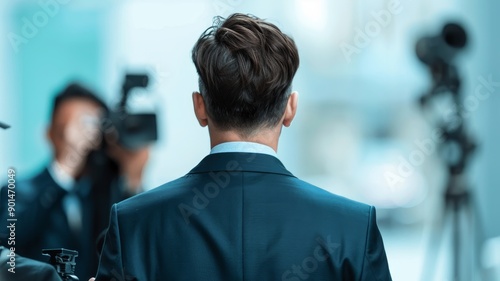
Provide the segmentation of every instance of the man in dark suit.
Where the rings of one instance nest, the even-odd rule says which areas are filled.
[[[90,150],[98,146],[100,142],[100,121],[106,108],[105,104],[90,91],[81,85],[71,84],[55,97],[53,106],[50,125],[47,131],[47,136],[52,146],[54,157],[49,165],[31,179],[18,181],[15,188],[15,203],[16,233],[15,248],[17,254],[39,261],[48,261],[48,257],[42,255],[42,249],[59,248],[65,248],[79,251],[76,270],[78,275],[87,278],[94,273],[97,267],[97,254],[95,243],[92,239],[91,235],[93,219],[92,212],[94,207],[90,193],[90,182],[83,177],[85,161]],[[2,206],[7,204],[7,188],[2,188],[0,195],[0,201]],[[2,225],[6,222],[7,211],[2,208],[0,215]],[[7,228],[1,227],[0,232],[4,232]]]
[[[138,191],[143,167],[147,160],[148,150],[128,151],[115,144],[108,146],[109,155],[117,162],[116,169],[121,169],[126,176],[108,185],[108,190],[96,190],[94,184],[95,180],[90,177],[87,167],[89,153],[101,145],[101,124],[107,110],[105,104],[91,91],[82,85],[71,83],[55,97],[52,112],[50,125],[47,131],[47,135],[53,150],[53,158],[50,164],[34,177],[17,182],[15,187],[16,245],[16,253],[31,259],[46,261],[49,259],[41,254],[42,249],[65,248],[78,251],[76,274],[84,281],[96,273],[98,261],[97,240],[100,233],[106,229],[111,204],[127,198]],[[6,233],[7,209],[7,188],[0,189],[0,215],[1,223],[0,234]],[[122,172],[117,170],[117,177]]]
[[[298,94],[291,91],[291,83],[299,64],[298,52],[294,42],[274,25],[252,16],[234,14],[225,20],[220,19],[200,37],[193,49],[192,57],[198,73],[200,93],[193,93],[194,112],[201,126],[208,126],[212,149],[210,154],[185,176],[113,206],[96,279],[100,281],[107,280],[300,280],[347,280],[386,281],[391,279],[382,239],[377,227],[374,208],[333,194],[300,180],[291,174],[276,157],[281,129],[290,125],[296,113]]]

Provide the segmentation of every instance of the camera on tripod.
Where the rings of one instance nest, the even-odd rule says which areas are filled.
[[[445,140],[442,152],[446,154],[445,159],[452,174],[460,174],[465,168],[466,162],[471,155],[475,148],[475,144],[466,133],[463,122],[464,114],[459,106],[462,103],[460,94],[461,86],[461,77],[456,65],[456,58],[465,48],[467,44],[467,34],[464,28],[460,24],[451,22],[444,25],[440,33],[434,36],[429,36],[423,37],[417,41],[415,49],[418,59],[427,66],[432,78],[432,85],[430,90],[420,98],[420,103],[423,108],[433,99],[438,96],[449,95],[453,103],[454,112],[454,116],[445,122],[439,125]]]
[[[435,249],[440,247],[435,243],[440,243],[442,232],[447,219],[451,220],[451,235],[452,245],[450,278],[455,281],[470,280],[476,269],[471,259],[472,255],[464,255],[464,248],[474,251],[478,249],[472,239],[480,227],[474,228],[476,212],[472,206],[473,202],[465,174],[467,166],[472,155],[476,148],[476,143],[467,131],[464,108],[459,105],[463,104],[461,92],[461,79],[456,60],[458,54],[465,49],[467,42],[467,34],[464,28],[456,23],[449,23],[443,26],[442,32],[435,36],[424,37],[417,41],[415,50],[419,60],[427,66],[432,78],[431,89],[420,98],[420,105],[426,108],[431,101],[443,96],[448,98],[449,105],[452,110],[453,116],[436,124],[443,136],[443,142],[441,146],[442,157],[448,169],[448,178],[443,196],[444,202],[444,207],[440,222],[432,232],[436,237],[429,243],[428,256],[425,261],[422,280],[431,280],[435,273],[436,257]],[[470,231],[462,231],[466,229]]]

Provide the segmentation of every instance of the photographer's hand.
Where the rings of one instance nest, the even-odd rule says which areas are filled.
[[[126,181],[126,192],[130,195],[135,195],[141,191],[142,181],[142,177],[145,166],[149,158],[149,153],[150,147],[144,147],[136,150],[132,150],[126,149],[115,143],[109,144],[109,153],[112,158],[117,161],[120,167],[120,171],[122,175]]]

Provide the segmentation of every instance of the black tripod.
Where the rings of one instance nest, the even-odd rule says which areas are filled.
[[[443,141],[441,149],[442,157],[448,168],[448,179],[443,198],[444,204],[441,220],[442,224],[436,225],[431,232],[434,239],[430,241],[421,281],[432,281],[436,271],[437,254],[435,250],[441,246],[444,227],[448,220],[451,225],[452,256],[451,271],[451,281],[470,281],[474,272],[478,267],[478,259],[471,256],[478,257],[478,241],[470,243],[470,236],[480,237],[481,224],[473,226],[473,222],[480,222],[473,206],[473,197],[465,178],[465,169],[476,147],[475,143],[467,133],[465,123],[465,114],[460,94],[461,81],[456,67],[453,63],[454,56],[466,44],[466,33],[459,24],[447,24],[439,36],[422,38],[417,44],[417,54],[421,61],[428,65],[433,81],[433,85],[430,92],[420,98],[421,107],[426,107],[433,98],[447,96],[451,102],[452,114],[442,121],[439,127],[443,137]],[[467,254],[464,246],[469,246],[471,252]],[[465,265],[472,265],[468,272]]]
[[[475,212],[472,195],[462,175],[450,175],[444,196],[444,206],[441,219],[442,224],[433,226],[431,237],[433,240],[429,243],[422,276],[421,280],[430,281],[435,280],[436,270],[437,254],[442,243],[443,231],[447,222],[451,223],[451,237],[452,241],[451,254],[452,261],[451,266],[451,281],[467,281],[471,280],[478,281],[471,277],[479,267],[478,252],[478,238],[481,236],[478,217]],[[465,251],[465,246],[469,246],[470,252]],[[473,267],[465,269],[464,265]],[[471,235],[475,237],[475,240],[471,239]]]

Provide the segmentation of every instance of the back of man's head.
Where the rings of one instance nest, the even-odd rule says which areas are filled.
[[[277,126],[283,115],[291,89],[291,83],[299,65],[298,50],[293,40],[274,25],[253,16],[240,14],[234,14],[225,19],[217,17],[213,25],[203,33],[195,45],[192,52],[192,58],[199,75],[200,91],[205,101],[208,115],[219,130],[236,130],[243,134],[249,134],[258,128],[271,127]]]

